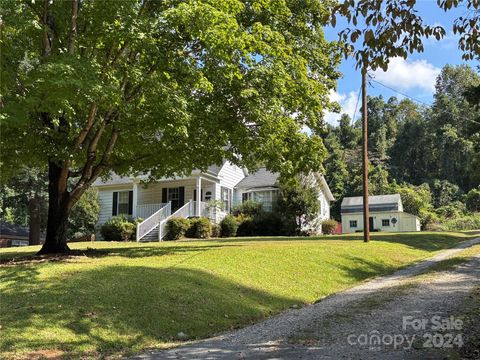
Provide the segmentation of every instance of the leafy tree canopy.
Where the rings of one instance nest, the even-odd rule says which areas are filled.
[[[236,0],[177,0],[71,1],[46,0],[42,1],[5,1],[1,2],[2,60],[1,65],[2,151],[3,174],[12,173],[19,165],[49,165],[49,221],[45,251],[64,251],[67,217],[73,206],[95,179],[111,170],[121,174],[149,171],[152,178],[190,173],[193,168],[205,168],[226,158],[238,164],[253,168],[261,163],[286,175],[320,168],[326,152],[319,134],[323,127],[323,112],[334,108],[327,97],[339,75],[336,69],[340,59],[338,43],[324,40],[322,27],[328,22],[333,2],[316,0],[247,2]],[[300,131],[306,126],[313,130],[312,136]]]
[[[309,137],[299,131],[305,124],[315,130],[321,129],[323,110],[329,107],[328,91],[335,83],[338,58],[335,44],[324,41],[322,27],[328,16],[328,2],[308,1],[244,3],[240,1],[129,1],[111,3],[87,1],[77,3],[77,17],[73,18],[71,9],[74,2],[3,2],[2,81],[4,134],[1,145],[5,151],[15,151],[15,156],[3,159],[5,164],[54,162],[67,166],[74,173],[81,172],[79,184],[90,183],[108,167],[120,173],[149,170],[156,177],[190,172],[194,168],[220,162],[223,157],[252,166],[260,161],[277,170],[294,172],[300,168],[318,167],[324,153],[321,141],[315,136]],[[75,20],[75,31],[70,27]]]

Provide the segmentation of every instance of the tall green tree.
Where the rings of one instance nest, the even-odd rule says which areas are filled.
[[[429,132],[426,127],[425,114],[426,110],[409,100],[402,100],[397,109],[396,115],[398,131],[393,144],[389,151],[389,155],[390,159],[389,163],[391,175],[400,182],[406,182],[418,185],[428,180],[428,176],[426,168],[430,157],[431,151],[427,139]]]
[[[191,173],[192,168],[204,168],[225,158],[251,168],[262,162],[273,170],[287,175],[320,168],[326,152],[320,137],[315,134],[323,128],[323,112],[334,108],[327,98],[339,75],[336,69],[340,58],[337,43],[325,41],[322,29],[330,17],[333,1],[305,0],[246,2],[238,0],[178,0],[70,1],[45,0],[41,1],[1,1],[1,89],[2,130],[1,149],[3,166],[9,174],[20,164],[48,167],[49,201],[46,241],[40,253],[68,252],[66,241],[69,214],[82,195],[96,179],[112,170],[120,174],[149,172],[153,178]],[[309,136],[300,130],[307,125],[314,133]]]
[[[470,104],[466,96],[469,89],[480,85],[480,76],[470,67],[466,65],[454,66],[447,65],[442,70],[437,79],[436,90],[434,97],[434,102],[427,124],[429,131],[433,158],[430,169],[436,178],[443,179],[458,184],[464,191],[477,185],[472,175],[478,172],[474,165],[475,152],[476,150],[475,143],[480,133],[479,110]]]

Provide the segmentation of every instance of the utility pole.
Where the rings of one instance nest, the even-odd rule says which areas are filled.
[[[364,238],[364,242],[369,242],[370,238],[369,219],[368,189],[368,124],[367,101],[367,67],[365,64],[362,70],[362,132],[363,136],[362,143],[363,172],[363,220]]]

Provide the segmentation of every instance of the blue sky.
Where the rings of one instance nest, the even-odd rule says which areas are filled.
[[[377,81],[426,103],[432,103],[433,97],[435,80],[442,67],[447,64],[461,64],[465,62],[461,59],[462,52],[457,48],[458,37],[451,31],[453,20],[464,13],[465,9],[460,8],[451,10],[445,13],[436,4],[436,0],[418,0],[417,7],[426,24],[442,25],[448,33],[440,42],[431,38],[424,41],[425,52],[411,54],[407,60],[397,58],[392,60],[387,72],[379,71],[372,75]],[[343,74],[343,78],[339,80],[337,91],[331,95],[332,99],[340,103],[344,112],[353,117],[361,83],[361,76],[359,71],[355,69],[355,62],[349,59],[342,62],[340,69]],[[396,96],[400,99],[401,95],[378,84],[372,83],[368,90],[369,95],[382,95],[387,99],[392,96]],[[326,37],[330,40],[338,39],[337,34],[342,25],[337,25],[337,29],[326,29]],[[336,125],[340,115],[330,113],[326,115],[326,122]],[[472,66],[479,65],[475,60],[467,62]],[[361,104],[359,102],[356,116],[358,118]]]

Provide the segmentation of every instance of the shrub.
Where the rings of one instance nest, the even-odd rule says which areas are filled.
[[[448,219],[451,219],[459,217],[463,213],[464,209],[463,203],[455,202],[452,204],[443,206],[436,209],[435,210],[436,214],[437,214],[441,217]]]
[[[224,237],[232,237],[236,236],[237,231],[238,227],[238,224],[234,217],[230,215],[227,215],[220,223],[221,232],[221,236]]]
[[[466,197],[466,206],[469,211],[474,212],[479,212],[480,210],[480,187],[477,189],[471,189],[468,193]]]
[[[166,226],[166,230],[165,239],[168,240],[177,240],[183,237],[190,226],[190,221],[187,219],[183,218],[173,217],[168,220]]]
[[[262,213],[263,213],[263,209],[261,204],[255,201],[251,200],[247,200],[240,204],[235,206],[232,211],[232,212],[234,216],[243,215],[251,217],[257,216]]]
[[[281,179],[280,194],[275,207],[276,212],[280,213],[281,217],[285,220],[285,224],[287,224],[288,234],[300,234],[304,228],[311,228],[320,210],[319,195],[318,187],[311,176],[301,176],[295,179],[291,179],[285,182]],[[287,231],[283,225],[283,232]]]
[[[239,237],[243,237],[254,236],[255,234],[255,229],[254,225],[253,218],[245,216],[240,216],[236,218],[238,223],[238,227],[236,235]]]
[[[337,223],[335,220],[331,219],[327,219],[322,222],[322,233],[325,234],[334,234],[337,227]]]
[[[219,238],[221,236],[221,232],[220,225],[216,224],[210,224],[212,225],[211,230],[211,237],[214,238]]]
[[[445,206],[450,204],[454,201],[458,199],[460,195],[460,191],[458,185],[451,183],[446,180],[441,180],[435,179],[431,186],[432,198],[434,207],[437,208]]]
[[[439,218],[437,214],[432,211],[425,209],[421,209],[419,214],[418,216],[420,219],[421,225],[423,230],[428,230],[429,226],[433,224],[438,223],[440,219]]]
[[[286,235],[284,225],[282,219],[278,213],[267,212],[253,218],[253,225],[256,236],[273,236]]]
[[[480,229],[480,212],[475,214],[461,217],[446,221],[443,225],[443,228],[448,231],[471,230],[476,230]]]
[[[125,216],[117,216],[112,218],[101,226],[100,232],[104,240],[109,241],[126,241],[130,240],[135,233],[136,229],[136,224],[131,221]]]
[[[241,216],[237,217],[238,228],[237,232],[237,236],[270,236],[289,235],[290,233],[283,220],[279,214],[275,213],[266,213],[268,212],[255,216],[257,217],[249,217]]]
[[[211,223],[209,219],[205,217],[200,217],[198,218],[194,218],[190,219],[189,229],[185,232],[186,237],[193,238],[208,239],[211,235],[212,227]]]

